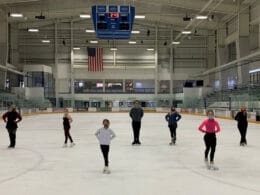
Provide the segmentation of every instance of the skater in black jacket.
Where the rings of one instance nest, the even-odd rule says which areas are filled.
[[[134,107],[131,109],[129,114],[132,119],[132,125],[134,137],[134,142],[133,140],[132,145],[140,145],[141,143],[139,139],[140,134],[141,122],[143,115],[143,109],[139,106],[139,102],[137,101],[134,102]]]
[[[16,142],[16,135],[17,127],[18,129],[17,123],[19,123],[22,119],[21,115],[16,111],[16,107],[15,105],[11,105],[9,111],[5,113],[2,117],[4,121],[6,124],[6,129],[7,129],[9,134],[10,144],[8,148],[15,148]]]
[[[248,124],[247,117],[247,111],[245,106],[242,106],[241,109],[241,111],[236,114],[235,119],[238,123],[238,129],[240,133],[241,137],[240,144],[240,146],[244,146],[247,145],[246,135],[247,131]]]

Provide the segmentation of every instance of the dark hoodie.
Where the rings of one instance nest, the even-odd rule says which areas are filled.
[[[22,119],[21,115],[15,110],[11,110],[13,111],[6,112],[2,117],[3,119],[6,123],[6,128],[9,129],[16,129],[18,128],[17,123],[18,122],[20,122]],[[18,118],[18,121],[17,120]]]

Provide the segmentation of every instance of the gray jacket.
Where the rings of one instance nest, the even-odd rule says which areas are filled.
[[[144,113],[143,114],[143,109],[140,107],[133,107],[130,111],[130,112],[129,114],[133,121],[138,122],[140,122],[142,118]]]
[[[102,145],[110,145],[111,140],[116,137],[115,133],[109,128],[107,128],[107,129],[103,127],[103,128],[98,129],[95,134],[101,146]]]

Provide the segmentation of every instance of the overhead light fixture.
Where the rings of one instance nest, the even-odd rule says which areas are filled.
[[[80,14],[80,18],[90,18],[92,17],[88,14]]]
[[[110,48],[111,51],[117,51],[117,48]]]
[[[84,32],[89,33],[94,33],[96,31],[92,30],[87,30]]]
[[[184,30],[183,32],[182,30],[182,34],[187,34],[185,35],[190,34],[191,34],[191,31]]]
[[[136,41],[130,41],[127,43],[132,44],[136,44]]]
[[[80,47],[74,47],[73,50],[80,50]]]
[[[145,19],[145,15],[135,15],[135,19]]]
[[[28,32],[39,32],[39,29],[35,29],[31,28],[32,29],[28,29]]]
[[[154,48],[147,48],[147,51],[154,51]]]
[[[93,41],[89,41],[91,42],[89,43],[96,44],[99,42],[94,40]]]
[[[199,16],[196,16],[196,19],[200,20],[204,20],[208,19],[208,16],[201,15],[197,15]]]
[[[23,14],[19,13],[11,13],[10,16],[15,18],[19,18],[23,17]]]
[[[260,68],[252,70],[249,71],[250,74],[260,72]]]
[[[173,41],[172,43],[173,45],[177,45],[181,43],[178,41]]]
[[[40,41],[43,43],[50,43],[50,40],[44,40]]]
[[[139,34],[141,32],[137,30],[134,30],[130,32],[133,34]]]

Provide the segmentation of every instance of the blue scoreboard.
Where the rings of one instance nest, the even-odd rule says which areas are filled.
[[[92,6],[92,17],[97,38],[108,39],[128,39],[130,38],[134,20],[135,14],[135,8],[129,5],[95,5],[97,6]]]

